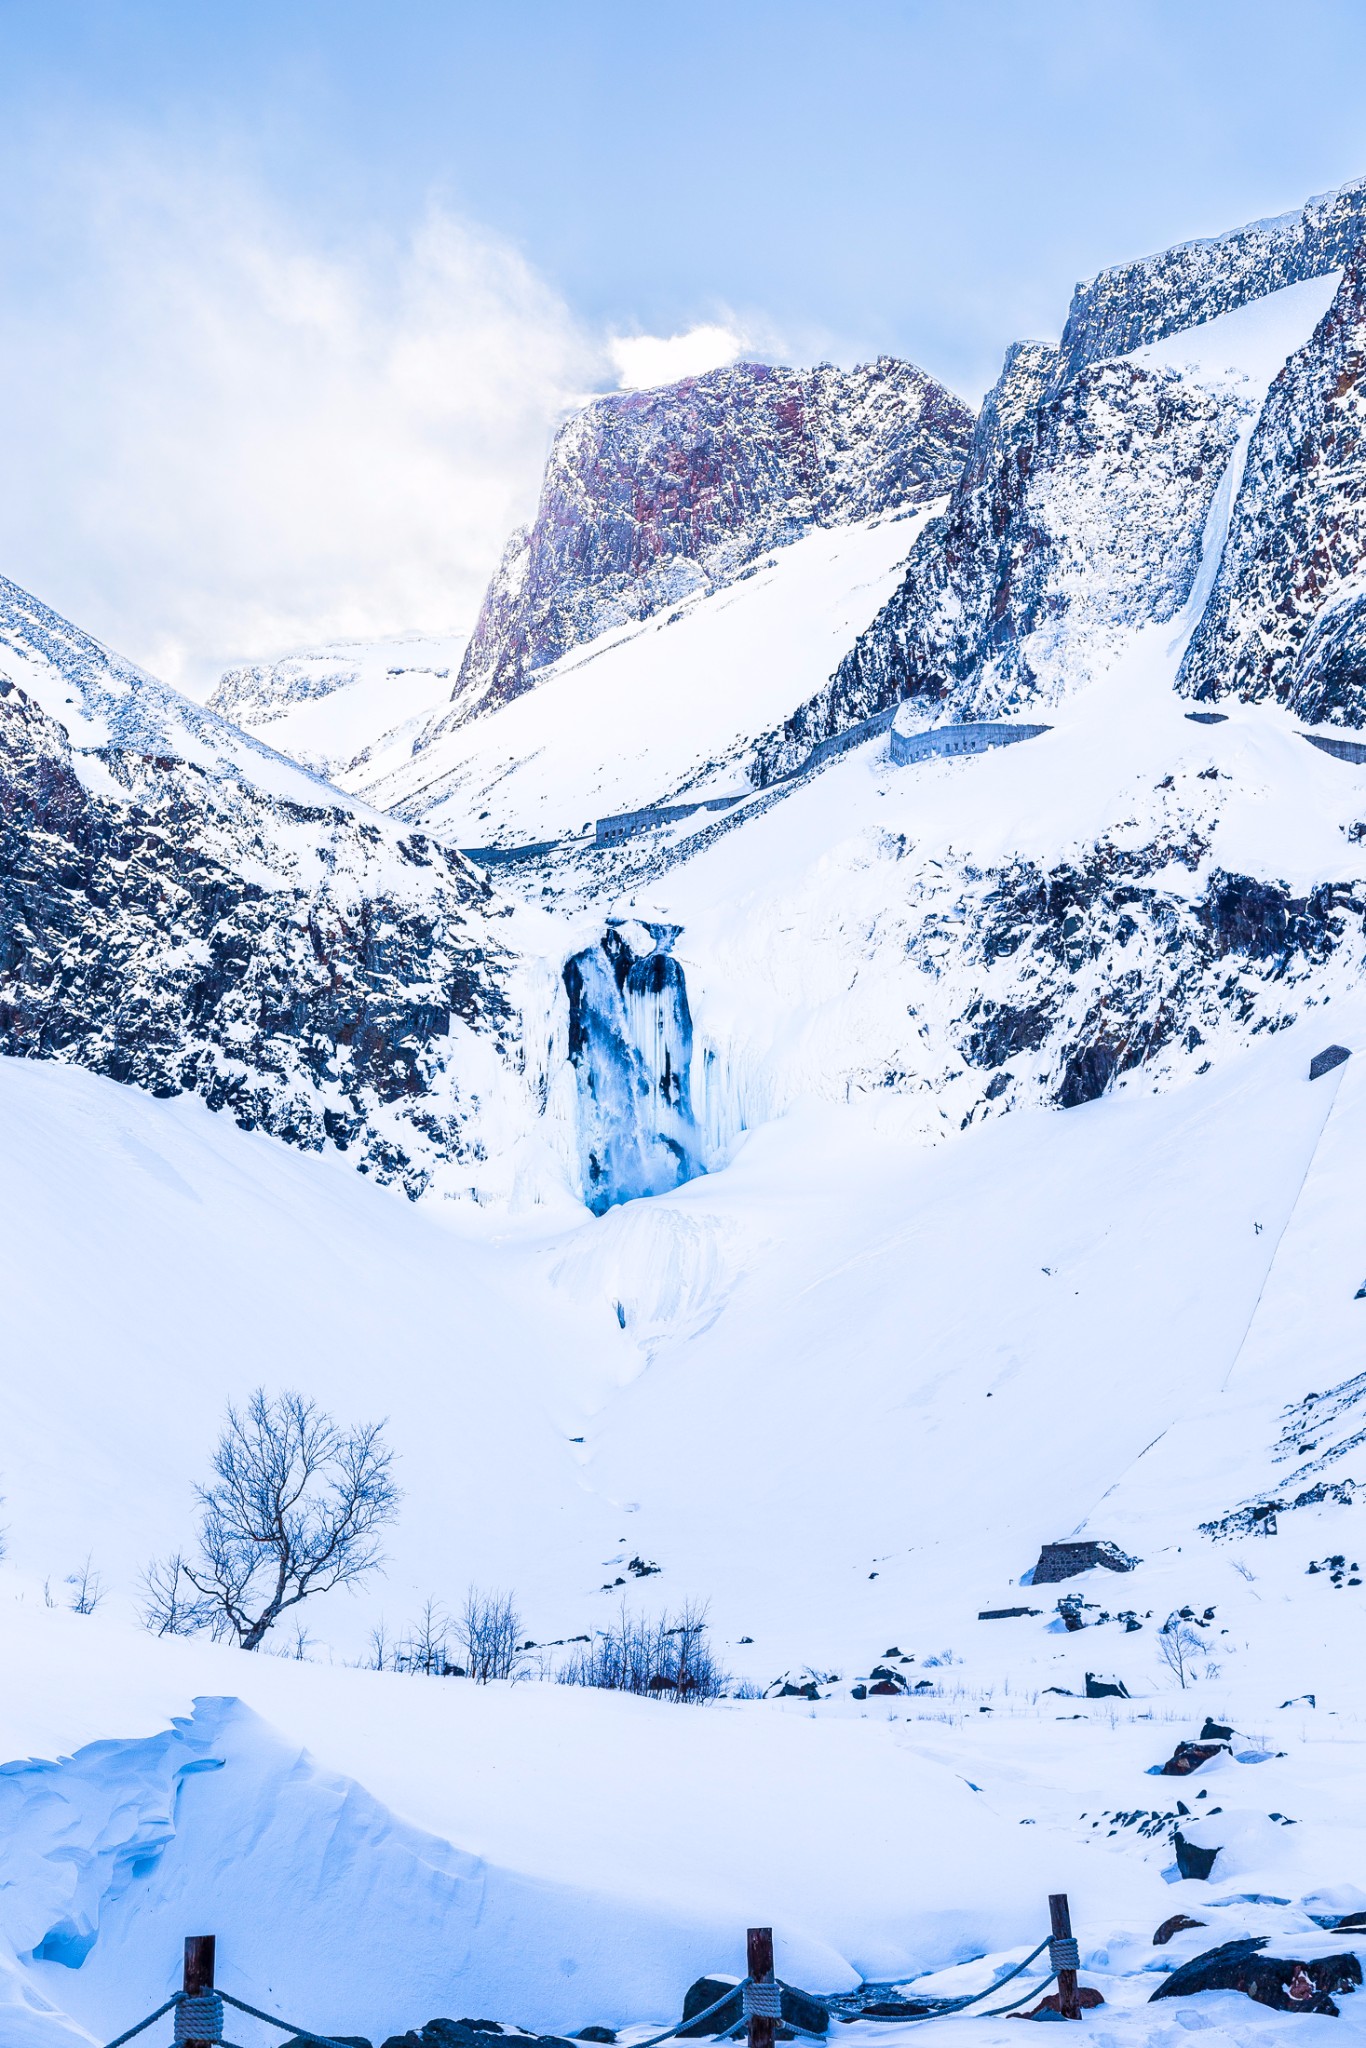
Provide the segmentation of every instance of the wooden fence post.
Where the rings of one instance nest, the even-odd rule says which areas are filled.
[[[192,1996],[214,1990],[216,1938],[212,1935],[185,1938],[182,1989],[186,1995]],[[195,2041],[184,2044],[184,2048],[216,2048],[216,2044]]]
[[[1078,1997],[1078,1982],[1076,1968],[1064,1967],[1056,1971],[1061,2017],[1070,2020],[1080,2020],[1081,2009]],[[1051,1932],[1054,1939],[1070,1939],[1073,1933],[1067,1894],[1054,1894],[1049,1897]]]
[[[750,1928],[747,1932],[747,1974],[755,1984],[772,1980],[774,1976],[774,1953],[772,1928]],[[773,2048],[775,2032],[774,2018],[751,2015],[748,2021],[748,2048]]]

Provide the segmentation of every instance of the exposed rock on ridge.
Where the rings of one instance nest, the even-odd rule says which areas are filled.
[[[1181,244],[1153,256],[1107,269],[1076,288],[1061,343],[1062,372],[1069,376],[1084,364],[1128,352],[1223,314],[1271,292],[1342,267],[1358,250],[1366,223],[1366,181],[1357,181],[1308,201],[1302,209],[1248,225],[1213,238]]]
[[[984,403],[966,465],[942,525],[928,527],[912,552],[904,585],[856,644],[829,682],[757,749],[756,777],[767,782],[814,742],[910,694],[982,716],[1052,687],[1064,656],[1071,674],[1088,673],[1086,646],[1115,629],[1172,615],[1171,593],[1188,594],[1200,529],[1219,475],[1210,469],[1222,429],[1205,445],[1192,433],[1184,466],[1172,443],[1173,421],[1158,407],[1147,421],[1139,404],[1109,431],[1125,503],[1093,489],[1079,464],[1094,456],[1082,433],[1060,433],[1059,421],[1114,399],[1106,390],[1132,350],[1201,324],[1283,288],[1357,262],[1366,220],[1365,180],[1310,202],[1300,211],[1108,270],[1076,290],[1060,349],[1029,343],[1012,346],[997,385]],[[1344,724],[1358,629],[1345,614],[1334,618],[1313,660],[1327,678],[1319,695],[1306,688],[1303,710],[1321,699]],[[1305,489],[1299,559],[1307,561],[1315,547],[1311,485]],[[1307,614],[1320,604],[1311,570],[1308,588],[1284,593],[1287,609]],[[1095,547],[1102,574],[1084,595],[1076,571]],[[1351,460],[1351,443],[1325,427],[1339,467]],[[1283,467],[1291,464],[1289,420],[1268,427],[1284,443]],[[1134,519],[1151,524],[1146,549],[1127,528]],[[1248,470],[1251,488],[1267,463],[1265,449]],[[1153,558],[1164,559],[1156,589],[1148,595]],[[1097,414],[1094,430],[1098,447],[1108,433]],[[1323,401],[1305,391],[1300,410]]]
[[[927,717],[987,716],[1054,700],[1066,683],[1083,679],[1131,625],[1173,618],[1193,587],[1208,508],[1250,407],[1247,398],[1125,360],[1094,364],[1053,395],[1041,397],[1055,353],[1028,345],[1012,352],[1002,379],[986,404],[968,464],[944,517],[927,527],[912,551],[905,580],[826,685],[757,751],[761,783],[795,764],[816,740],[907,698],[924,701]]]
[[[418,1194],[440,1162],[477,1163],[484,1148],[482,1098],[498,1089],[508,1006],[502,986],[506,962],[487,925],[488,886],[453,851],[367,815],[130,668],[10,584],[0,586],[0,661],[62,693],[75,727],[97,743],[74,750],[66,729],[8,676],[0,675],[0,1053],[64,1060],[165,1096],[191,1090],[241,1123],[311,1149],[329,1143],[352,1151],[360,1167]],[[284,786],[258,787],[241,770],[256,755],[263,773],[275,761]]]
[[[1215,585],[1182,667],[1178,685],[1199,699],[1276,697],[1305,719],[1358,728],[1366,722],[1366,409],[1361,382],[1366,369],[1366,261],[1359,257],[1345,272],[1336,299],[1310,340],[1291,357],[1272,387],[1250,445]]]
[[[962,464],[972,430],[972,413],[950,392],[910,364],[885,357],[847,373],[827,364],[807,372],[746,362],[671,386],[599,399],[563,426],[551,451],[534,526],[513,535],[490,587],[452,695],[452,710],[427,738],[530,687],[536,673],[576,644],[732,581],[766,551],[791,543],[813,527],[838,525],[914,506],[947,490]]]

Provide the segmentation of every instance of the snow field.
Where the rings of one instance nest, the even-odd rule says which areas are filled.
[[[398,635],[376,642],[340,642],[243,671],[230,671],[218,688],[242,693],[242,705],[224,706],[223,713],[272,747],[349,789],[401,765],[422,727],[447,706],[468,636]]]
[[[819,685],[894,588],[915,535],[940,506],[938,501],[912,516],[814,532],[771,556],[747,579],[682,605],[681,611],[602,635],[554,663],[534,689],[419,749],[402,769],[364,787],[366,797],[463,846],[512,845],[581,834],[597,816],[683,796],[728,794],[746,789],[743,760],[751,743]]]

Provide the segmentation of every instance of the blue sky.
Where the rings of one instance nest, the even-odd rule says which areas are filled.
[[[0,514],[0,567],[184,681],[224,658],[339,632],[460,622],[509,518],[525,512],[549,430],[566,401],[613,380],[609,338],[721,325],[772,356],[850,361],[884,350],[910,356],[975,400],[1013,337],[1057,333],[1074,279],[1126,257],[1288,207],[1366,171],[1366,9],[1357,4],[1073,4],[1073,0],[961,0],[939,6],[752,0],[672,6],[581,0],[476,6],[459,0],[0,0],[0,371],[13,411],[10,508]],[[448,538],[424,555],[421,535],[434,520]]]

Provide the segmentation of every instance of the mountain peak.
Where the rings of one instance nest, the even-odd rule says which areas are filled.
[[[431,736],[533,686],[536,673],[575,645],[730,583],[760,557],[813,529],[911,509],[949,488],[963,461],[974,423],[971,411],[942,385],[910,363],[886,356],[847,372],[826,363],[808,371],[746,361],[666,386],[599,397],[563,425],[551,450],[534,524],[512,536],[488,591],[452,695],[452,711]]]

